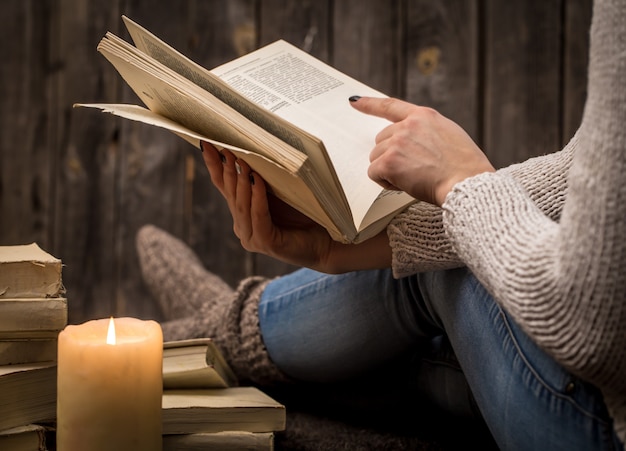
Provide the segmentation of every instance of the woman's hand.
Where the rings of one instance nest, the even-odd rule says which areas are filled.
[[[371,164],[367,173],[371,178],[385,188],[401,190],[420,200],[441,206],[446,196],[455,184],[469,177],[485,172],[496,171],[487,158],[464,130],[460,126],[431,109],[392,98],[381,98],[361,97],[351,101],[353,107],[364,113],[385,118],[393,122],[376,136],[376,145],[370,155]]]
[[[391,255],[386,234],[384,232],[360,245],[348,245],[334,241],[324,228],[271,194],[267,193],[265,183],[259,175],[251,171],[250,167],[227,150],[219,151],[209,143],[202,143],[203,157],[213,183],[226,200],[233,219],[233,230],[244,248],[251,252],[258,252],[298,266],[303,266],[329,273],[335,273],[361,269],[379,268],[389,266]]]

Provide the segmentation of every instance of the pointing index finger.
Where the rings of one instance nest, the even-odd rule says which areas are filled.
[[[387,119],[393,122],[398,122],[406,118],[415,107],[413,104],[394,98],[361,97],[355,96],[350,98],[350,103],[354,108],[363,113]]]

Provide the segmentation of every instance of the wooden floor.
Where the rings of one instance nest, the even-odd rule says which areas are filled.
[[[463,125],[498,167],[557,150],[571,137],[581,118],[585,95],[590,0],[473,0],[325,0],[182,0],[178,1],[122,0],[4,0],[0,6],[4,20],[0,32],[0,144],[0,245],[36,242],[65,262],[64,277],[70,308],[70,322],[112,315],[158,318],[159,313],[148,299],[140,277],[134,245],[135,234],[143,224],[153,223],[184,239],[197,251],[205,265],[232,283],[255,272],[270,276],[294,269],[263,257],[245,253],[234,237],[226,206],[210,182],[199,153],[178,138],[156,129],[71,107],[76,102],[137,102],[111,65],[96,50],[97,43],[108,30],[125,37],[120,16],[125,13],[204,66],[212,67],[278,38],[285,39],[385,93],[434,108]]]

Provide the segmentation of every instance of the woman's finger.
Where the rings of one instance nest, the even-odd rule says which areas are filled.
[[[358,100],[351,100],[351,104],[354,108],[363,113],[387,119],[392,122],[398,122],[406,118],[416,107],[414,104],[394,98],[359,97]]]
[[[206,142],[201,142],[202,156],[206,167],[210,175],[212,182],[223,195],[223,164],[222,159],[225,158],[219,151],[218,149],[211,144]]]
[[[222,173],[223,175],[223,186],[224,194],[229,204],[235,200],[237,183],[237,173],[235,166],[236,157],[228,150],[225,149],[221,151],[221,157],[223,169]]]
[[[265,183],[263,179],[257,174],[250,172],[249,177],[252,195],[250,211],[252,227],[255,232],[257,251],[267,253],[268,245],[274,246],[277,230],[271,215],[269,201]]]
[[[245,241],[249,240],[253,233],[253,229],[251,223],[250,213],[252,192],[249,179],[250,167],[242,160],[237,160],[233,163],[237,174],[236,195],[234,201],[234,206],[235,210],[233,213],[235,233],[241,241]]]

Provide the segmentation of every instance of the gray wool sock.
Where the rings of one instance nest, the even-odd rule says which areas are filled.
[[[248,381],[258,384],[267,385],[290,380],[272,362],[263,343],[258,318],[258,306],[262,292],[269,280],[262,277],[252,277],[242,280],[235,291],[216,275],[206,270],[194,252],[185,243],[166,232],[152,225],[146,225],[138,231],[136,243],[143,279],[149,290],[158,301],[165,317],[161,324],[164,340],[169,341],[196,338],[211,338],[222,352],[240,381]]]
[[[263,277],[256,276],[247,278],[241,281],[228,305],[224,321],[220,322],[215,336],[216,342],[221,348],[239,378],[263,385],[270,385],[279,382],[289,382],[290,378],[281,371],[272,361],[264,344],[261,333],[258,314],[259,302],[264,289],[271,280]]]
[[[190,316],[196,314],[200,308],[210,308],[211,304],[228,295],[233,293],[233,289],[219,277],[206,269],[192,249],[179,239],[153,225],[145,225],[138,232],[136,238],[136,246],[142,275],[147,288],[157,301],[166,321]]]
[[[262,385],[270,385],[291,380],[271,361],[262,339],[258,316],[258,304],[264,288],[270,280],[262,277],[250,277],[243,280],[234,292],[220,297],[211,302],[205,303],[194,315],[162,323],[163,336],[165,341],[207,337],[211,338],[221,351],[240,381],[247,381]]]

